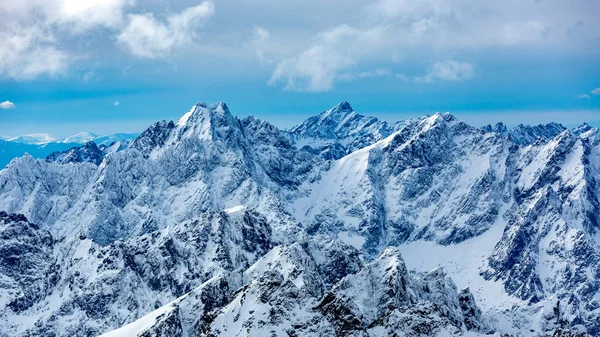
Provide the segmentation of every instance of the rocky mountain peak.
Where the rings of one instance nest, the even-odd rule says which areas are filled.
[[[366,117],[356,114],[348,102],[344,101],[331,108],[315,116],[311,117],[302,123],[294,127],[290,131],[291,133],[305,135],[314,136],[322,138],[329,138],[336,137],[336,133],[344,132],[342,128],[348,121],[351,118],[361,119]]]
[[[321,118],[322,120],[326,118],[343,118],[354,111],[354,110],[351,106],[347,101],[342,101],[330,109],[326,111],[321,114]]]
[[[65,151],[59,152],[61,151],[54,152],[45,158],[47,162],[56,162],[62,164],[72,163],[89,162],[98,165],[101,163],[105,155],[105,153],[98,147],[94,141],[89,141],[82,146],[76,147]]]
[[[307,146],[313,152],[326,159],[338,159],[351,152],[372,144],[387,137],[399,128],[400,123],[391,125],[374,117],[363,116],[355,112],[348,102],[344,101],[317,115],[311,117],[289,130],[290,140],[299,148]]]
[[[535,126],[520,124],[509,130],[508,135],[509,139],[520,145],[529,145],[539,140],[546,141],[555,137],[567,129],[562,124],[551,122],[553,123],[535,125]]]
[[[571,130],[574,134],[578,135],[578,136],[588,132],[594,129],[593,127],[586,123],[584,123],[576,127]]]
[[[211,140],[215,137],[228,137],[233,133],[240,131],[240,124],[238,119],[231,114],[226,104],[221,102],[210,105],[203,103],[196,103],[187,113],[182,116],[176,124],[176,131],[177,139],[188,137],[196,137],[202,140]]]
[[[171,130],[175,128],[175,125],[173,121],[167,121],[163,120],[155,123],[148,128],[144,131],[132,142],[131,147],[136,149],[144,153],[150,152],[154,148],[163,146],[171,132]]]

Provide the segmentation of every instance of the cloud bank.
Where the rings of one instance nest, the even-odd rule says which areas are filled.
[[[578,48],[588,48],[600,39],[600,21],[594,16],[600,9],[600,3],[594,0],[505,2],[460,0],[303,0],[249,2],[241,0],[224,0],[217,2],[197,0],[183,0],[176,2],[129,0],[0,0],[0,79],[30,80],[42,76],[59,77],[69,73],[69,69],[82,69],[100,60],[123,68],[123,62],[135,63],[137,58],[173,64],[180,61],[186,65],[223,63],[222,58],[238,64],[259,65],[268,84],[290,91],[322,92],[333,90],[338,82],[358,81],[398,73],[399,82],[437,83],[466,81],[475,77],[481,66],[474,54],[555,49],[577,52]]]

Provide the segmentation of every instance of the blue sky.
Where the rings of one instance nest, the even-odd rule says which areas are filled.
[[[500,121],[510,124],[557,121],[569,125],[600,121],[600,79],[600,2],[592,0],[557,1],[375,0],[286,1],[266,0],[178,1],[144,0],[25,0],[19,2],[0,0],[0,61],[0,135],[11,136],[45,131],[61,138],[84,130],[102,134],[139,131],[158,119],[176,119],[197,101],[225,101],[236,116],[252,114],[286,128],[345,99],[359,112],[393,121],[447,110],[475,126]]]

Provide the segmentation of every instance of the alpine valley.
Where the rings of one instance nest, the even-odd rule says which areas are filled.
[[[92,141],[38,160],[29,155],[13,159],[0,173],[0,336],[200,337],[209,336],[600,336],[600,131],[585,124],[572,130],[559,124],[473,127],[446,113],[393,123],[357,114],[346,101],[286,131],[251,116],[241,119],[233,116],[225,104],[195,104],[179,121],[158,121],[131,141],[100,146]]]

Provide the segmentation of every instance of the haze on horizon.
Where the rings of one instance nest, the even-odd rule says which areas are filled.
[[[593,0],[560,1],[550,0],[483,2],[461,0],[291,1],[259,0],[251,3],[239,0],[166,2],[162,0],[92,0],[84,2],[69,0],[0,0],[0,119],[0,135],[9,136],[43,132],[62,138],[82,131],[103,134],[140,131],[156,120],[179,118],[195,102],[225,101],[236,116],[254,115],[286,128],[347,99],[359,113],[392,121],[447,111],[476,126],[501,121],[507,124],[559,122],[569,126],[600,121],[600,21],[600,3]]]

